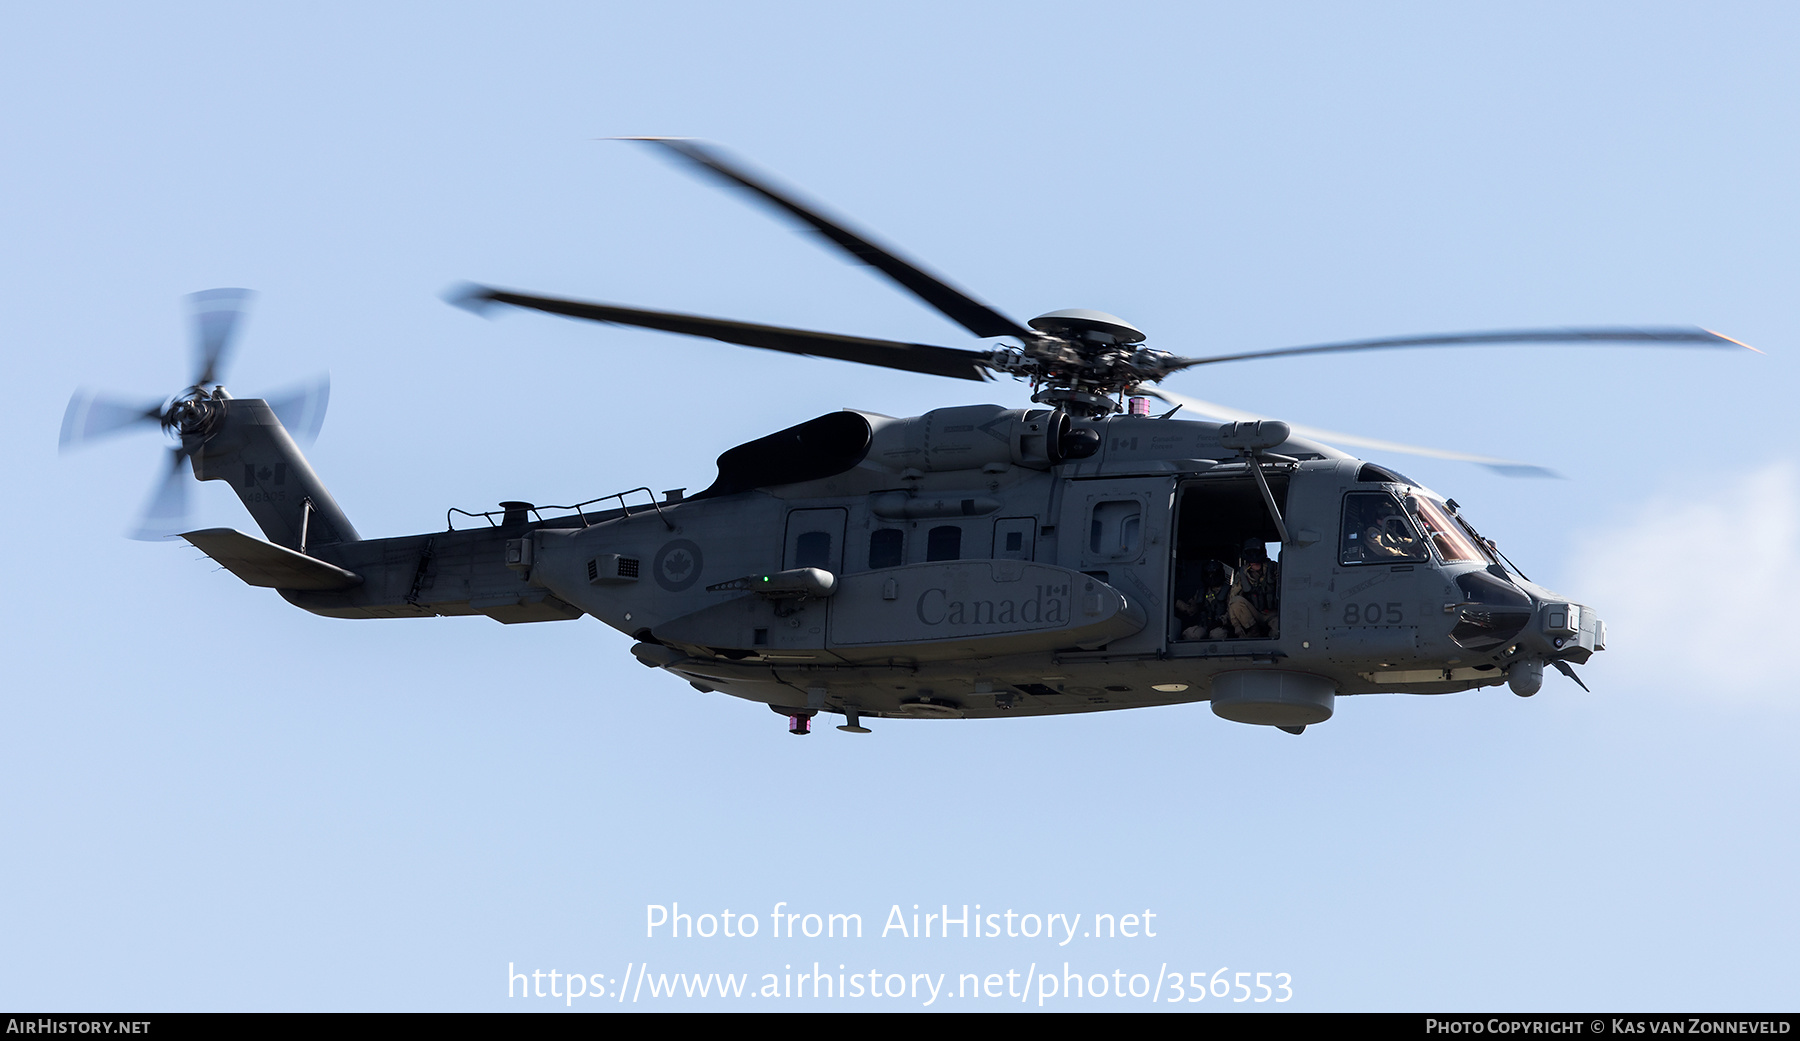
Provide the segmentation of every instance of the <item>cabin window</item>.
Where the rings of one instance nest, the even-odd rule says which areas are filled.
[[[785,540],[784,567],[789,568],[818,568],[835,574],[841,572],[845,562],[844,541],[847,510],[841,508],[811,508],[791,510],[788,516]]]
[[[961,559],[962,528],[955,525],[945,525],[931,528],[928,534],[927,553],[927,561],[954,560]]]
[[[881,528],[873,531],[870,536],[869,557],[869,569],[878,569],[899,566],[904,562],[904,532],[897,528]]]
[[[823,531],[809,531],[800,534],[796,540],[795,553],[795,567],[800,568],[812,567],[829,570],[832,559],[831,544],[831,533]]]
[[[1034,518],[1003,518],[995,522],[992,556],[997,559],[1032,560],[1034,555],[1034,537],[1036,523]]]
[[[1132,557],[1138,554],[1142,530],[1142,505],[1137,499],[1098,502],[1093,508],[1090,529],[1090,553],[1113,557]]]

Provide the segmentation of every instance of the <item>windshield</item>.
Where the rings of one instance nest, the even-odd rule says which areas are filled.
[[[1409,501],[1428,539],[1445,563],[1466,561],[1483,562],[1489,559],[1478,547],[1476,540],[1436,502],[1422,496],[1414,496]]]
[[[1492,542],[1481,535],[1460,513],[1455,513],[1454,517],[1458,525],[1469,537],[1487,560],[1492,563],[1501,563],[1496,548]]]

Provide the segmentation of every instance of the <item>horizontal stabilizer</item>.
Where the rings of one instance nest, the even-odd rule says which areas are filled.
[[[249,585],[286,590],[338,590],[360,585],[363,581],[362,576],[318,559],[227,528],[212,528],[185,533],[181,536]]]

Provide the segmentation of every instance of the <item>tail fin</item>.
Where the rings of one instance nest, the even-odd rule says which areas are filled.
[[[226,481],[233,488],[271,543],[304,552],[306,547],[361,540],[359,536],[265,400],[248,398],[223,400],[224,412],[218,426],[191,456],[196,479]]]

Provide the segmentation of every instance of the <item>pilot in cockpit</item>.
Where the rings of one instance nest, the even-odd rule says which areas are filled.
[[[1376,519],[1365,531],[1363,543],[1364,551],[1374,559],[1415,559],[1422,554],[1422,547],[1407,519],[1394,508]]]
[[[1389,493],[1357,492],[1346,497],[1341,562],[1347,564],[1376,563],[1424,559],[1425,550],[1416,530],[1396,500]]]

